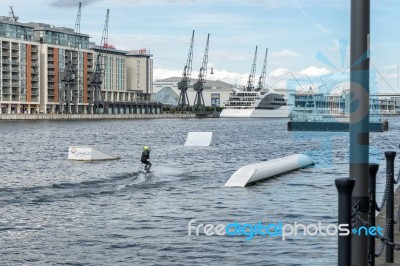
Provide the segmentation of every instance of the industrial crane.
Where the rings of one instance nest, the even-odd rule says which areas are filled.
[[[99,51],[97,53],[94,72],[93,72],[90,80],[90,84],[93,88],[92,92],[92,96],[89,103],[93,108],[92,112],[96,114],[104,113],[104,101],[103,96],[101,92],[101,88],[103,80],[104,74],[104,53],[108,46],[109,48],[108,41],[108,31],[109,13],[109,9],[107,9],[106,19],[105,22]]]
[[[9,16],[10,14],[10,20],[13,22],[18,22],[16,21],[20,18],[17,16],[16,17],[13,10],[13,6],[10,6],[10,11]]]
[[[256,65],[257,51],[257,47],[256,45],[255,53],[253,61],[253,63],[250,75],[249,76],[247,85],[246,90],[247,91],[253,91],[254,89],[255,77]]]
[[[202,93],[206,80],[207,70],[208,58],[209,38],[210,34],[208,34],[206,46],[204,55],[203,60],[202,66],[200,69],[197,82],[194,85],[194,90],[196,91],[196,95],[195,99],[194,106],[195,111],[204,111],[205,104],[204,103],[204,99]]]
[[[74,43],[73,50],[67,51],[65,52],[69,52],[67,61],[65,65],[65,69],[63,75],[62,80],[64,87],[60,89],[59,98],[60,108],[60,112],[63,113],[64,111],[64,103],[66,103],[66,113],[78,113],[78,90],[77,86],[78,82],[78,77],[77,62],[79,54],[79,46],[77,43],[77,39],[80,32],[81,5],[79,1],[79,6],[74,31]],[[73,102],[74,110],[72,108],[72,104]]]
[[[267,58],[268,48],[266,48],[266,50],[264,62],[261,75],[260,75],[257,88],[256,87],[256,91],[260,91],[260,90],[264,89],[265,85],[266,72]]]
[[[180,111],[184,112],[187,108],[190,112],[190,105],[187,93],[188,87],[189,86],[192,69],[193,48],[194,40],[194,33],[195,31],[193,29],[192,35],[191,42],[188,55],[187,62],[184,68],[181,81],[179,82],[178,83],[178,88],[181,92],[180,93],[178,104],[178,111]]]

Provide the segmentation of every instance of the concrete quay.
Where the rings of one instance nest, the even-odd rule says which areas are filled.
[[[194,118],[197,116],[194,114],[0,114],[0,120],[93,120],[116,119],[157,119],[180,118]]]

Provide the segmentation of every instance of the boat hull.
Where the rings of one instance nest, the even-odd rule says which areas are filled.
[[[252,108],[242,109],[226,108],[221,111],[220,116],[222,118],[288,118],[290,114],[290,113],[289,109],[285,106],[285,107],[273,110],[259,109]]]

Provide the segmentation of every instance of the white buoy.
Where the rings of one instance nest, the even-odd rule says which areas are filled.
[[[213,132],[188,132],[188,135],[185,143],[184,146],[210,146],[212,139]]]
[[[108,155],[102,152],[91,147],[85,146],[71,146],[73,147],[69,147],[68,155],[68,159],[71,160],[87,161],[104,160],[110,160],[119,159],[119,157],[116,157]]]
[[[244,187],[248,184],[254,182],[274,176],[280,174],[310,165],[314,164],[312,160],[307,156],[303,154],[296,154],[280,158],[258,163],[247,165],[240,168],[231,176],[224,186],[229,187]]]

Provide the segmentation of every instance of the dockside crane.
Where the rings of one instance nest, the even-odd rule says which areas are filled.
[[[204,111],[205,107],[204,99],[202,93],[206,80],[207,70],[208,58],[209,38],[210,34],[208,34],[207,41],[204,54],[202,66],[200,69],[197,82],[194,85],[194,90],[196,91],[196,95],[195,99],[194,106],[195,111]]]
[[[194,33],[195,31],[193,29],[191,41],[187,61],[182,74],[182,78],[180,82],[178,82],[178,89],[180,90],[180,94],[178,104],[178,111],[183,112],[187,111],[186,110],[190,111],[190,105],[187,93],[188,87],[190,83],[191,74],[192,70],[193,48],[194,42]]]
[[[252,91],[254,90],[255,78],[256,65],[257,53],[257,45],[256,47],[253,62],[251,71],[249,76],[248,81],[246,88],[246,91]]]
[[[13,22],[18,22],[16,21],[20,18],[17,16],[16,17],[13,9],[13,6],[10,6],[10,11],[9,16],[10,14],[10,20]]]
[[[79,4],[74,31],[74,40],[73,51],[65,51],[70,53],[67,56],[67,61],[65,65],[65,69],[62,78],[62,80],[64,87],[60,89],[59,93],[60,113],[78,113],[78,86],[77,88],[79,78],[78,77],[77,63],[79,54],[79,46],[77,43],[78,36],[80,32],[81,5],[79,1]],[[64,108],[64,102],[66,105],[66,111]],[[72,110],[72,104],[75,107]]]
[[[109,13],[109,9],[107,9],[107,13],[103,30],[101,42],[99,51],[97,53],[94,72],[92,74],[90,81],[90,86],[93,88],[91,92],[92,94],[89,100],[89,105],[93,106],[92,113],[97,114],[104,113],[104,102],[103,95],[101,89],[102,84],[104,75],[104,54],[106,51],[107,47],[109,47],[108,42],[108,33]]]
[[[256,89],[256,91],[259,91],[265,88],[266,69],[267,62],[267,58],[268,48],[266,48],[266,50],[262,72],[259,78],[258,85]]]

